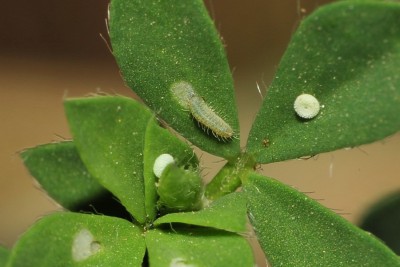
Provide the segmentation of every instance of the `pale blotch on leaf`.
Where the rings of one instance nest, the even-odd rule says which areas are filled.
[[[170,89],[173,95],[178,102],[183,108],[188,109],[189,109],[189,104],[191,100],[191,99],[196,93],[193,87],[190,83],[184,81],[180,81],[175,83],[171,85]]]
[[[170,263],[169,266],[170,267],[196,267],[196,265],[191,264],[187,263],[187,261],[185,259],[181,258],[173,258]]]
[[[165,168],[170,164],[174,163],[174,158],[169,154],[160,154],[156,159],[153,166],[153,171],[156,177],[159,178],[160,178]]]
[[[308,94],[302,94],[298,96],[294,102],[294,109],[298,116],[305,119],[311,119],[317,116],[320,110],[320,104],[318,100],[312,95]]]
[[[91,232],[87,229],[81,229],[75,236],[72,245],[72,256],[73,260],[78,262],[81,261],[85,260],[91,256],[97,253],[101,248],[101,246],[99,242],[94,240],[94,238]]]

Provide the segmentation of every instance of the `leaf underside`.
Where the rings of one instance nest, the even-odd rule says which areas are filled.
[[[396,191],[398,192],[393,193],[381,200],[368,210],[368,213],[364,215],[360,227],[365,230],[372,233],[382,240],[394,251],[400,256],[400,242],[399,244],[400,236],[400,191]]]
[[[24,150],[21,155],[25,165],[31,174],[40,184],[45,191],[55,200],[64,207],[70,210],[79,210],[82,206],[107,193],[107,190],[98,183],[90,174],[81,160],[75,146],[75,144],[71,141],[47,144]]]

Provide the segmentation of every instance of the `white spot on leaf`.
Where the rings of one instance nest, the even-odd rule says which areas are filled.
[[[186,259],[180,258],[173,258],[170,263],[169,267],[194,267],[197,265],[189,264]]]
[[[94,238],[91,232],[87,229],[81,229],[75,236],[72,245],[72,256],[73,260],[78,261],[82,261],[97,253],[101,248],[101,246],[99,242],[94,240]]]

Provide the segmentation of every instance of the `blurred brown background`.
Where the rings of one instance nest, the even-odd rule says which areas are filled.
[[[76,0],[62,1],[40,0],[18,0],[1,3],[2,15],[0,19],[0,177],[0,243],[11,246],[22,232],[39,217],[58,208],[35,184],[24,168],[17,152],[23,148],[71,137],[63,112],[62,99],[66,96],[82,96],[98,91],[134,96],[132,92],[124,86],[115,63],[101,35],[107,36],[105,24],[108,1],[100,0]],[[226,43],[229,59],[235,78],[243,137],[247,134],[261,100],[255,84],[267,85],[292,34],[302,17],[318,6],[329,1],[315,0],[291,1],[263,0],[242,1],[222,0],[206,1],[211,14]],[[400,188],[399,175],[400,138],[398,134],[377,143],[352,149],[323,154],[308,160],[296,160],[263,166],[263,173],[281,180],[300,189],[330,208],[334,209],[352,222],[356,222],[366,207],[385,194]],[[216,158],[206,157],[204,165],[219,166]]]

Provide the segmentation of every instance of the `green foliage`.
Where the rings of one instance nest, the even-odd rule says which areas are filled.
[[[261,163],[280,161],[324,152],[346,147],[352,147],[379,140],[400,130],[400,47],[400,3],[369,1],[341,1],[320,8],[303,21],[294,35],[281,61],[275,78],[268,90],[267,96],[251,130],[248,142],[248,152],[256,155],[256,160]],[[323,107],[316,118],[309,120],[300,119],[293,110],[293,102],[302,92],[314,95]]]
[[[147,235],[146,242],[148,249],[149,257],[151,266],[220,266],[237,266],[250,267],[254,266],[253,257],[251,248],[245,238],[241,236],[223,231],[204,228],[189,228],[187,229],[170,229],[173,231],[166,231],[156,230],[150,231]]]
[[[240,152],[239,141],[239,127],[234,95],[232,78],[223,47],[213,24],[207,13],[202,0],[182,1],[167,1],[149,0],[144,3],[139,0],[112,0],[110,8],[110,36],[113,52],[127,84],[162,118],[173,128],[194,144],[209,152],[229,159],[235,156]],[[192,85],[198,96],[202,97],[208,105],[214,108],[216,113],[225,120],[234,129],[236,138],[225,142],[220,141],[211,134],[207,135],[191,117],[187,107],[181,105],[174,94],[173,85],[180,82],[186,82]]]
[[[174,223],[182,223],[206,227],[211,227],[232,232],[242,233],[246,232],[246,200],[241,193],[232,193],[211,203],[211,205],[197,212],[173,213],[168,214],[157,219],[154,223],[154,225],[158,225]]]
[[[358,228],[328,209],[301,193],[275,180],[253,173],[244,187],[248,200],[249,217],[258,237],[260,243],[270,263],[274,266],[392,266],[400,266],[399,258],[372,235]]]
[[[143,161],[144,139],[145,131],[149,121],[153,118],[151,112],[138,103],[128,98],[99,96],[91,98],[66,100],[65,105],[66,112],[74,140],[82,160],[92,175],[105,187],[117,197],[138,222],[142,223],[146,222],[146,216],[144,200]]]
[[[245,239],[236,233],[245,232],[246,218],[245,200],[237,194],[232,194],[198,212],[170,214],[162,220],[153,222],[160,213],[156,203],[159,196],[150,194],[151,198],[139,197],[144,192],[156,192],[156,180],[151,169],[160,153],[170,153],[175,159],[173,166],[184,172],[197,172],[198,161],[191,148],[184,142],[178,139],[168,131],[158,126],[151,113],[140,103],[124,97],[99,96],[90,98],[67,100],[65,107],[75,142],[66,142],[41,146],[27,150],[22,155],[30,170],[39,182],[47,185],[51,179],[51,174],[58,174],[54,179],[63,181],[69,178],[66,190],[87,183],[100,183],[117,197],[129,212],[131,216],[117,216],[132,220],[132,222],[112,217],[71,213],[60,213],[48,216],[38,222],[22,237],[13,250],[13,255],[8,266],[22,266],[27,259],[35,255],[39,257],[29,266],[52,266],[56,265],[67,266],[97,266],[102,259],[106,258],[105,265],[130,266],[140,266],[145,253],[140,249],[136,251],[136,247],[144,245],[144,238],[149,245],[158,242],[159,237],[151,233],[163,233],[166,225],[174,224],[174,229],[180,229],[180,235],[175,230],[168,232],[168,240],[182,244],[189,244],[195,240],[202,241],[192,249],[186,245],[181,256],[193,263],[201,264],[205,260],[197,258],[197,247],[210,241],[215,242],[215,248],[234,246],[245,253],[243,262],[247,265],[253,264],[251,250]],[[71,257],[71,245],[82,229],[88,230],[95,241],[95,246],[100,245],[99,253],[92,254],[78,262]],[[107,233],[115,235],[119,224],[136,230],[136,236],[123,236],[122,246],[128,246],[124,250],[117,247],[119,240],[111,240]],[[209,254],[204,266],[210,266],[209,262],[230,262],[231,252],[222,253],[207,246],[204,251]],[[170,181],[169,193],[174,194],[186,186],[188,176],[179,176]],[[135,249],[138,257],[126,264],[131,258],[126,258],[123,253]],[[59,199],[68,199],[65,192],[56,194],[60,188],[48,188]],[[114,254],[100,253],[109,246],[116,250]],[[93,176],[79,178],[84,171],[90,172]],[[76,195],[78,204],[83,201],[82,192]],[[196,238],[187,236],[194,233],[202,233]],[[152,212],[153,218],[147,214],[142,218],[144,211]],[[196,195],[195,203],[199,203],[201,195]],[[186,195],[185,204],[192,205]],[[196,180],[201,184],[200,176]],[[47,244],[51,244],[50,251]],[[148,186],[148,191],[143,188]],[[193,225],[189,230],[188,225]],[[86,231],[83,236],[88,236]],[[34,163],[40,163],[37,167]],[[140,173],[140,179],[136,176]]]
[[[289,159],[359,145],[383,138],[398,131],[400,127],[400,4],[386,1],[342,1],[319,9],[302,22],[280,64],[278,71],[254,124],[245,150],[239,150],[239,127],[231,75],[220,39],[201,1],[112,0],[110,7],[110,36],[114,55],[127,83],[153,111],[132,99],[116,96],[99,96],[65,101],[65,108],[74,141],[40,146],[23,151],[22,157],[30,172],[53,198],[70,210],[81,210],[82,204],[91,205],[105,193],[110,197],[117,198],[128,214],[112,213],[115,217],[73,213],[57,213],[43,218],[22,236],[11,252],[7,266],[49,266],[140,266],[147,263],[154,266],[254,266],[254,261],[250,246],[241,234],[246,234],[246,211],[263,249],[272,264],[290,266],[400,266],[399,258],[378,240],[302,194],[274,180],[254,173],[257,164]],[[228,161],[211,182],[203,187],[199,162],[190,145],[166,129],[167,125],[195,145]],[[302,119],[297,115],[292,104],[297,96],[304,93],[314,95],[323,106],[316,118]],[[170,154],[173,160],[157,178],[153,170],[156,159],[162,154]],[[232,193],[244,183],[244,192]],[[234,133],[232,138],[222,138],[228,136],[231,127]],[[2,252],[0,260],[7,260],[6,252]]]
[[[146,201],[146,210],[150,220],[154,220],[157,212],[156,205],[158,198],[157,191],[155,185],[158,182],[156,177],[153,172],[153,168],[156,158],[162,154],[168,154],[172,156],[176,162],[177,166],[181,167],[188,170],[197,170],[199,163],[197,157],[190,146],[186,143],[174,136],[167,130],[159,126],[151,120],[147,126],[145,139],[144,162],[145,195]],[[178,184],[172,181],[172,186],[178,186]]]
[[[62,212],[47,216],[40,220],[19,239],[12,252],[7,266],[20,267],[73,266],[141,266],[145,251],[145,242],[139,227],[135,226],[127,221],[119,218],[103,216]]]

